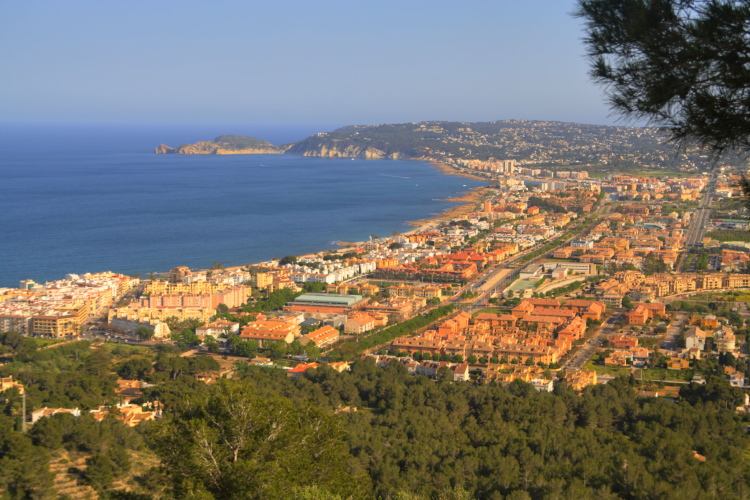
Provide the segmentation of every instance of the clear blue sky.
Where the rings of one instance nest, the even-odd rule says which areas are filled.
[[[582,23],[571,16],[574,0],[409,1],[314,0],[232,1],[153,0],[103,1],[33,1],[0,2],[0,121],[142,123],[365,124],[431,120],[483,121],[501,119],[535,119],[615,124],[598,88],[589,81],[582,43]]]

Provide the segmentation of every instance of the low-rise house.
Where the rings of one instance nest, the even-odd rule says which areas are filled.
[[[576,391],[580,392],[586,387],[598,383],[596,371],[592,370],[571,370],[565,372],[564,380],[567,384]]]
[[[717,349],[720,353],[735,352],[736,348],[736,337],[734,333],[731,328],[725,326],[715,333],[715,342]]]
[[[296,378],[303,375],[306,370],[319,367],[318,363],[300,363],[295,367],[288,371],[287,374],[289,378]]]
[[[123,404],[112,407],[106,406],[102,406],[95,410],[89,410],[96,421],[102,421],[109,415],[114,415],[117,419],[121,421],[126,425],[133,427],[144,421],[154,420],[156,417],[156,412],[150,411],[145,411],[141,406],[130,404]]]
[[[628,324],[637,325],[644,325],[648,320],[666,315],[665,305],[661,303],[636,303],[634,309],[626,315]]]
[[[305,339],[308,342],[313,342],[315,346],[321,349],[324,349],[336,343],[339,339],[340,333],[338,329],[331,326],[326,325],[303,336],[301,342],[306,345]]]
[[[729,376],[729,383],[734,387],[745,387],[745,375],[741,372],[735,372]]]
[[[701,328],[708,329],[715,329],[719,327],[718,318],[713,314],[709,314],[701,318],[698,318],[698,323]]]
[[[257,341],[260,347],[265,347],[264,343],[278,341],[283,341],[289,344],[300,334],[300,327],[292,322],[281,320],[259,320],[248,324],[242,329],[240,335],[241,339]]]
[[[115,392],[123,403],[129,403],[131,400],[140,398],[142,395],[142,390],[143,384],[137,380],[133,380],[117,379],[117,387]],[[149,387],[149,384],[145,385]]]
[[[567,300],[563,307],[570,308],[576,311],[585,320],[591,319],[597,321],[601,320],[607,306],[602,301],[579,300],[575,300]]]
[[[7,377],[0,378],[0,392],[6,391],[6,390],[14,388],[18,390],[19,394],[24,394],[24,386],[20,382],[14,381],[12,375]]]
[[[632,361],[632,365],[636,367],[641,367],[645,366],[649,359],[650,353],[648,349],[644,347],[638,346],[630,349],[630,354]]]
[[[340,373],[342,373],[345,371],[351,371],[351,364],[348,362],[342,361],[340,362],[333,362],[328,364],[329,367],[336,371]]]
[[[553,392],[553,381],[549,380],[536,378],[537,379],[532,379],[530,383],[531,383],[538,392]]]
[[[31,422],[32,424],[36,423],[39,419],[46,417],[50,417],[57,414],[70,414],[75,417],[79,417],[81,415],[81,411],[77,408],[73,409],[59,408],[51,408],[43,407],[45,408],[40,408],[31,412]]]
[[[689,349],[682,349],[679,354],[679,357],[690,360],[692,359],[696,360],[700,360],[702,358],[701,353],[701,349],[693,347]]]
[[[424,375],[431,378],[436,378],[438,372],[442,367],[446,367],[450,368],[451,364],[447,362],[442,362],[422,361],[416,368],[415,373]],[[454,378],[455,380],[455,373]]]
[[[610,342],[614,348],[619,349],[631,349],[638,346],[638,339],[633,337],[627,336],[619,335],[612,338]]]
[[[469,372],[469,365],[465,363],[460,364],[454,365],[451,369],[453,373],[453,381],[470,381]]]
[[[196,334],[200,337],[208,335],[217,338],[224,334],[237,333],[239,330],[239,323],[223,320],[217,320],[201,327],[196,328]]]
[[[274,365],[270,358],[260,357],[255,357],[255,358],[250,359],[249,364],[256,366],[274,366]]]
[[[689,362],[685,359],[677,357],[672,357],[667,362],[667,369],[676,370],[685,370],[689,369]]]
[[[628,361],[630,361],[630,356],[623,352],[612,352],[604,361],[605,366],[616,366],[623,367],[628,366]]]
[[[701,350],[701,351],[705,350],[706,337],[706,333],[697,326],[692,326],[687,329],[685,336],[685,345],[687,349],[696,348]]]
[[[344,327],[344,333],[357,334],[357,335],[365,333],[371,330],[375,327],[375,321],[373,317],[366,313],[353,313],[349,315]]]
[[[632,310],[626,314],[626,321],[628,325],[645,325],[650,316],[649,312],[646,308],[641,305],[639,305]]]

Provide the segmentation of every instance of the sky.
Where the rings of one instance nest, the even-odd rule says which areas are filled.
[[[343,125],[412,122],[428,120],[481,121],[512,119],[569,121],[602,124],[622,124],[607,108],[602,92],[588,77],[581,20],[571,16],[575,0],[427,0],[372,1],[296,0],[251,1],[135,0],[126,1],[0,1],[0,122],[187,124]]]

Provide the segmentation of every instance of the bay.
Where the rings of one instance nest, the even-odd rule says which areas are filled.
[[[283,256],[337,248],[335,241],[364,241],[372,234],[384,236],[409,230],[408,221],[427,218],[453,205],[441,199],[452,197],[483,183],[442,173],[425,162],[398,160],[359,160],[300,157],[289,155],[190,156],[153,154],[153,148],[161,142],[172,145],[209,139],[222,133],[243,133],[261,138],[272,135],[276,144],[298,140],[312,132],[301,127],[277,127],[264,137],[262,127],[250,132],[233,127],[75,126],[1,125],[0,136],[0,286],[17,286],[19,279],[33,279],[41,282],[62,278],[65,274],[111,270],[128,274],[162,272],[179,265],[205,269],[216,261],[226,266],[249,264]]]

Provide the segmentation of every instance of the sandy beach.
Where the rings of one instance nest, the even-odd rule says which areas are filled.
[[[489,191],[489,187],[474,187],[461,196],[447,199],[445,201],[459,204],[433,217],[426,219],[410,222],[415,229],[403,234],[409,234],[423,230],[423,226],[430,226],[475,212],[478,204],[486,197]]]
[[[430,218],[409,222],[413,229],[399,234],[407,235],[426,231],[437,227],[440,223],[464,216],[477,210],[477,206],[489,193],[490,189],[487,187],[473,187],[460,196],[441,200],[457,204],[456,205]],[[432,166],[439,170],[445,175],[454,175],[480,181],[486,180],[485,178],[469,174],[458,172],[453,168],[448,165],[432,160],[424,159]],[[352,242],[338,241],[337,245],[344,248],[351,247],[358,247],[365,242]],[[226,269],[240,269],[246,266],[237,266],[233,268]],[[325,253],[326,251],[316,252],[319,253]]]
[[[433,160],[426,160],[434,167],[440,170],[443,174],[448,175],[454,175],[471,179],[475,180],[486,181],[486,178],[466,173],[456,171],[453,167]]]
[[[477,206],[487,195],[489,191],[489,187],[474,187],[461,196],[443,200],[450,202],[459,204],[447,210],[430,218],[409,222],[409,224],[415,228],[400,234],[407,235],[417,233],[429,230],[437,226],[441,223],[476,211]],[[420,159],[423,161],[428,161],[430,165],[438,169],[445,175],[454,175],[475,180],[485,181],[485,178],[470,174],[458,172],[451,166],[429,159]],[[341,241],[336,244],[342,247],[355,247],[360,245],[364,242],[347,242]]]
[[[441,223],[456,218],[461,217],[476,211],[478,205],[488,194],[490,189],[487,187],[475,187],[460,196],[443,200],[458,204],[430,218],[409,222],[409,224],[415,228],[399,234],[404,235],[414,234],[432,229]],[[342,247],[353,247],[360,246],[363,242],[341,242],[336,243]]]

